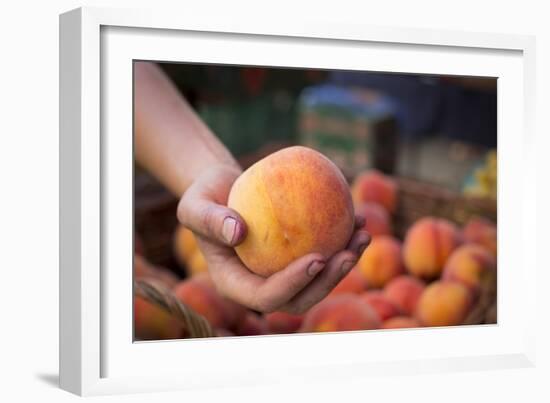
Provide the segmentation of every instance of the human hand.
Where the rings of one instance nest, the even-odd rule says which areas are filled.
[[[247,231],[246,224],[241,216],[235,211],[226,207],[229,193],[233,183],[242,172],[234,165],[219,165],[211,168],[197,178],[184,194],[178,206],[178,220],[196,234],[198,243],[207,261],[209,274],[219,292],[229,298],[254,310],[262,312],[283,311],[295,314],[303,313],[324,298],[349,272],[370,242],[370,234],[361,229],[364,225],[364,218],[359,216],[355,217],[355,230],[345,250],[338,252],[327,260],[319,253],[312,253],[301,257],[292,262],[284,269],[266,278],[254,274],[244,266],[233,248],[245,239]]]

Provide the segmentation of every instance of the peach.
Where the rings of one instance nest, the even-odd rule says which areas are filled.
[[[265,319],[261,316],[252,312],[247,312],[247,313],[243,320],[239,325],[236,330],[236,335],[241,336],[263,335],[269,333],[268,325]]]
[[[385,329],[409,328],[413,328],[422,327],[419,321],[412,317],[402,316],[396,316],[387,320],[382,323],[382,328]]]
[[[136,338],[142,340],[153,340],[174,339],[184,337],[184,330],[182,324],[174,317],[160,307],[151,303],[144,299],[136,296],[134,299],[134,333]]]
[[[383,235],[373,237],[371,242],[360,258],[357,264],[357,268],[367,281],[369,287],[380,288],[384,286],[388,281],[404,272],[404,267],[402,262],[401,247],[400,241],[391,236]]]
[[[487,249],[495,258],[497,254],[497,227],[490,220],[480,217],[473,217],[464,225],[462,233],[465,243],[473,243],[481,245]]]
[[[447,220],[430,217],[426,217],[419,220],[412,225],[407,232],[405,237],[403,249],[403,258],[408,271],[415,276],[425,279],[433,279],[439,276],[447,259],[455,248],[459,246],[461,237],[457,228],[454,224]]]
[[[297,331],[300,327],[303,321],[303,315],[295,315],[284,312],[271,312],[273,313],[266,314],[265,317],[269,328],[269,332],[273,334],[280,334],[293,333]]]
[[[205,258],[203,254],[200,249],[196,249],[188,260],[186,265],[186,269],[189,275],[193,276],[199,273],[207,272],[208,266]]]
[[[424,326],[445,326],[460,325],[466,317],[470,309],[472,303],[470,291],[463,285],[457,282],[443,281],[435,281],[428,286],[422,294],[417,306],[415,316]]]
[[[376,329],[381,325],[380,320],[376,312],[357,295],[349,294],[344,294],[326,298],[309,310],[305,315],[303,324],[301,328],[301,332],[321,332]]]
[[[364,293],[360,295],[360,298],[368,304],[375,310],[379,317],[381,321],[385,321],[390,318],[399,315],[400,311],[398,307],[390,300],[384,295],[382,291],[376,290],[372,290]]]
[[[393,213],[396,211],[397,205],[397,201],[398,187],[395,181],[391,177],[387,176],[376,170],[373,170],[362,173],[356,177],[352,184],[352,195],[355,206],[359,206],[366,202],[371,202],[376,203],[384,207],[388,212]]]
[[[214,328],[231,328],[231,320],[227,316],[226,306],[224,300],[207,282],[200,279],[190,278],[179,283],[173,290],[174,295],[182,302],[187,305],[196,312],[206,318]]]
[[[191,230],[186,227],[182,225],[178,225],[175,231],[174,238],[174,253],[177,260],[181,265],[187,265],[187,264],[193,255],[198,250],[198,245],[194,234]]]
[[[349,241],[354,228],[354,209],[347,183],[342,173],[333,162],[315,150],[300,146],[295,146],[280,150],[257,162],[249,168],[234,182],[228,198],[228,206],[238,212],[247,224],[248,232],[243,242],[234,249],[244,264],[255,273],[266,277],[285,268],[289,263],[306,254],[317,252],[328,258],[345,247]]]
[[[358,294],[366,290],[367,286],[367,283],[363,275],[355,268],[350,271],[350,273],[343,278],[338,284],[330,293],[330,295],[334,295],[348,293]]]
[[[408,315],[412,315],[416,308],[419,299],[425,288],[424,283],[415,277],[408,275],[401,275],[390,281],[383,290],[384,295],[400,309],[400,311]]]
[[[366,219],[364,229],[368,231],[371,236],[384,235],[391,235],[392,230],[391,227],[391,219],[389,213],[383,206],[376,203],[366,202],[357,207],[356,211]]]
[[[456,249],[451,255],[447,261],[443,271],[442,278],[444,280],[456,281],[461,283],[471,290],[475,296],[479,295],[483,284],[490,280],[496,268],[495,260],[493,256],[487,249],[480,245],[474,244],[466,244]]]

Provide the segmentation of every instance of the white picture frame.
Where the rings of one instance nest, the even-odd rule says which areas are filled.
[[[533,149],[534,39],[528,36],[350,25],[312,20],[282,25],[268,19],[210,19],[159,11],[82,8],[60,15],[60,387],[80,395],[91,395],[247,385],[314,380],[337,380],[383,373],[391,375],[436,372],[527,367],[535,365],[534,328],[526,312],[535,312],[535,252],[525,233],[535,233],[536,219],[534,205],[534,162],[528,158]],[[132,165],[132,86],[131,63],[133,59],[411,72],[470,75],[498,77],[499,176],[498,191],[499,248],[498,325],[394,331],[349,332],[313,335],[291,335],[137,343],[131,341],[132,285]]]

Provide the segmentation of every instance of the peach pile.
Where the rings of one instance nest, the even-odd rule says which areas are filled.
[[[467,222],[462,231],[463,240],[467,243],[471,243],[478,244],[484,247],[496,258],[497,252],[497,227],[490,221],[481,217],[473,217]]]
[[[482,287],[486,282],[491,281],[491,276],[495,273],[496,265],[494,257],[488,250],[481,246],[476,244],[467,244],[460,247],[453,252],[447,261],[441,279],[446,280],[460,282],[472,291],[474,295],[478,295]]]
[[[303,320],[303,315],[295,315],[283,312],[273,312],[265,315],[269,330],[270,333],[275,334],[280,334],[293,333],[297,331],[302,324]]]
[[[468,313],[472,302],[471,295],[468,289],[462,283],[447,281],[437,281],[430,284],[426,289],[418,302],[415,316],[423,326],[449,326],[462,324]]]
[[[229,195],[228,206],[237,211],[248,225],[248,232],[244,242],[234,249],[246,267],[257,274],[266,277],[284,268],[297,258],[316,251],[328,258],[336,252],[345,248],[352,234],[354,223],[354,211],[351,196],[346,180],[338,167],[322,154],[306,147],[294,146],[278,151],[259,161],[246,170],[234,183]]]
[[[387,284],[383,291],[385,296],[400,309],[401,312],[410,315],[414,314],[420,297],[424,291],[425,287],[424,283],[420,280],[410,275],[402,275],[397,277]]]
[[[391,218],[387,210],[383,206],[376,203],[367,202],[356,207],[356,211],[366,219],[364,229],[368,231],[371,236],[386,235],[391,235],[392,231],[391,222]]]
[[[372,290],[364,293],[360,296],[362,300],[371,306],[376,312],[381,321],[385,321],[400,314],[401,310],[388,298],[384,295],[382,291],[376,290]]]
[[[341,294],[350,293],[355,294],[359,294],[366,290],[368,285],[364,277],[357,268],[351,270],[349,274],[345,276],[331,292],[330,294],[331,296]]]
[[[300,331],[305,332],[330,332],[352,330],[361,330],[376,329],[380,327],[380,319],[375,311],[358,296],[351,294],[344,294],[335,296],[329,296],[313,307],[305,314],[304,321]]]
[[[184,331],[181,323],[175,318],[159,307],[139,297],[134,297],[134,302],[133,306],[134,312],[134,331],[135,337],[141,340],[176,339],[184,336]]]
[[[194,234],[191,230],[180,224],[176,229],[174,237],[174,254],[179,264],[186,268],[188,275],[193,275],[207,271],[207,265],[205,257],[199,248]]]
[[[447,219],[430,216],[422,217],[408,227],[405,236],[401,239],[402,215],[396,208],[407,208],[407,203],[399,201],[398,181],[372,169],[357,176],[350,187],[339,169],[323,155],[309,148],[299,146],[282,149],[255,163],[234,182],[226,205],[238,212],[247,224],[248,230],[244,241],[234,249],[242,263],[252,272],[265,278],[283,269],[297,258],[313,252],[320,253],[327,259],[347,246],[353,233],[355,212],[366,219],[364,227],[372,237],[371,243],[358,259],[355,267],[319,302],[302,315],[295,315],[284,312],[261,313],[250,310],[220,295],[208,273],[206,259],[198,247],[195,235],[187,228],[179,226],[174,235],[174,254],[178,262],[185,267],[187,278],[181,279],[170,271],[153,265],[140,255],[146,249],[136,234],[134,274],[138,278],[152,279],[164,283],[180,301],[208,320],[217,336],[244,336],[306,332],[334,332],[356,330],[417,328],[431,326],[450,326],[463,324],[481,295],[496,278],[497,229],[494,223],[480,217],[471,217],[461,229]],[[137,297],[134,299],[135,331],[136,337],[147,340],[186,337],[182,324],[155,305]],[[399,233],[393,233],[392,219]],[[492,315],[496,322],[496,305]]]
[[[397,205],[397,195],[398,197],[397,185],[394,180],[378,171],[372,170],[358,175],[353,183],[351,188],[354,205],[359,206],[367,202],[377,203],[385,208],[388,212],[393,213],[396,211]]]
[[[429,280],[439,277],[446,261],[452,252],[460,243],[460,233],[456,226],[448,220],[430,217],[426,217],[419,220],[408,230],[405,239],[403,249],[403,256],[405,264],[410,273],[418,277]]]
[[[391,236],[382,235],[373,237],[371,243],[364,252],[357,264],[357,268],[366,280],[369,287],[376,288],[381,288],[393,278],[403,273],[404,269],[402,262],[401,243],[395,238]]]
[[[421,327],[422,326],[419,321],[412,317],[404,316],[396,316],[391,318],[390,318],[382,323],[382,328],[385,329],[413,328]]]

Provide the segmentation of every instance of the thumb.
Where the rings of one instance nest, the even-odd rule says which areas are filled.
[[[246,236],[247,228],[243,218],[235,211],[205,198],[184,195],[179,204],[177,214],[179,221],[194,232],[216,242],[229,246],[235,246],[242,242]]]

